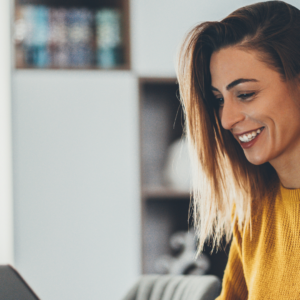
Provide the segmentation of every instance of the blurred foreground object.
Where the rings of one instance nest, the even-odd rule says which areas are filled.
[[[40,300],[37,296],[21,276],[14,268],[9,265],[0,265],[0,299],[7,300]]]
[[[122,300],[173,300],[177,299],[192,300],[214,300],[219,295],[221,286],[220,280],[217,277],[209,275],[205,276],[171,276],[165,275],[161,276],[157,275],[144,275],[139,280]]]
[[[175,256],[165,255],[159,258],[156,263],[156,271],[160,274],[169,274],[178,275],[183,274],[202,275],[206,273],[210,266],[209,260],[207,256],[203,254],[196,258],[195,234],[194,231],[187,232],[181,231],[173,234],[170,239],[170,245],[172,249],[177,255]]]

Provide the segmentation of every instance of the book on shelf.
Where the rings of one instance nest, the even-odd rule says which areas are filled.
[[[23,66],[29,65],[28,66],[34,65],[37,67],[47,67],[49,63],[49,56],[48,52],[47,41],[49,26],[49,22],[48,18],[49,14],[49,10],[46,6],[41,6],[25,5],[27,6],[17,8],[17,14],[16,31],[15,35],[17,39],[16,41],[17,47],[17,52],[23,52],[21,53],[17,53],[17,63],[21,57],[23,61],[19,64]]]
[[[99,10],[96,14],[96,25],[97,47],[97,64],[102,67],[111,67],[122,63],[122,46],[121,21],[121,15],[118,10],[108,9]]]
[[[83,68],[95,66],[103,68],[113,68],[123,64],[122,13],[115,9],[107,8],[96,10],[92,10],[85,8],[52,8],[42,5],[20,5],[16,8],[15,31],[16,59],[16,66],[20,68],[32,67],[39,68]]]
[[[92,21],[93,19],[92,12],[87,9],[83,8],[84,9],[72,9],[68,10],[66,15],[67,25],[69,56],[69,62],[70,66],[75,67],[88,67],[92,65],[93,58],[92,43]]]
[[[68,40],[67,35],[68,37],[66,18],[67,10],[63,8],[50,8],[49,25],[50,23],[49,30],[49,46],[50,52],[49,52],[51,64],[52,67],[60,67],[64,68],[69,66],[69,55]]]

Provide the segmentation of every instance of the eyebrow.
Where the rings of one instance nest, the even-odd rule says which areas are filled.
[[[242,78],[235,80],[226,86],[226,88],[228,91],[237,85],[241,83],[248,82],[258,82],[258,80],[254,79],[247,79]],[[211,85],[211,89],[214,91],[215,91],[219,92],[220,91],[216,88],[212,86]]]

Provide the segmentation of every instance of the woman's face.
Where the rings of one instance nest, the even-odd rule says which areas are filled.
[[[243,149],[246,157],[250,162],[256,165],[262,164],[266,162],[274,163],[279,161],[284,163],[290,155],[294,156],[296,152],[300,154],[300,109],[289,90],[288,85],[283,81],[278,73],[257,59],[255,51],[243,51],[236,47],[228,47],[212,54],[210,64],[210,68],[212,83],[212,90],[215,97],[219,104],[219,115],[222,125],[226,130],[230,130]]]

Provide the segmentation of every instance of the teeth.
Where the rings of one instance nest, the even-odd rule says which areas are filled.
[[[259,129],[257,130],[247,134],[245,134],[241,136],[239,136],[239,140],[242,142],[249,142],[254,139],[257,135],[261,133],[261,129]]]

